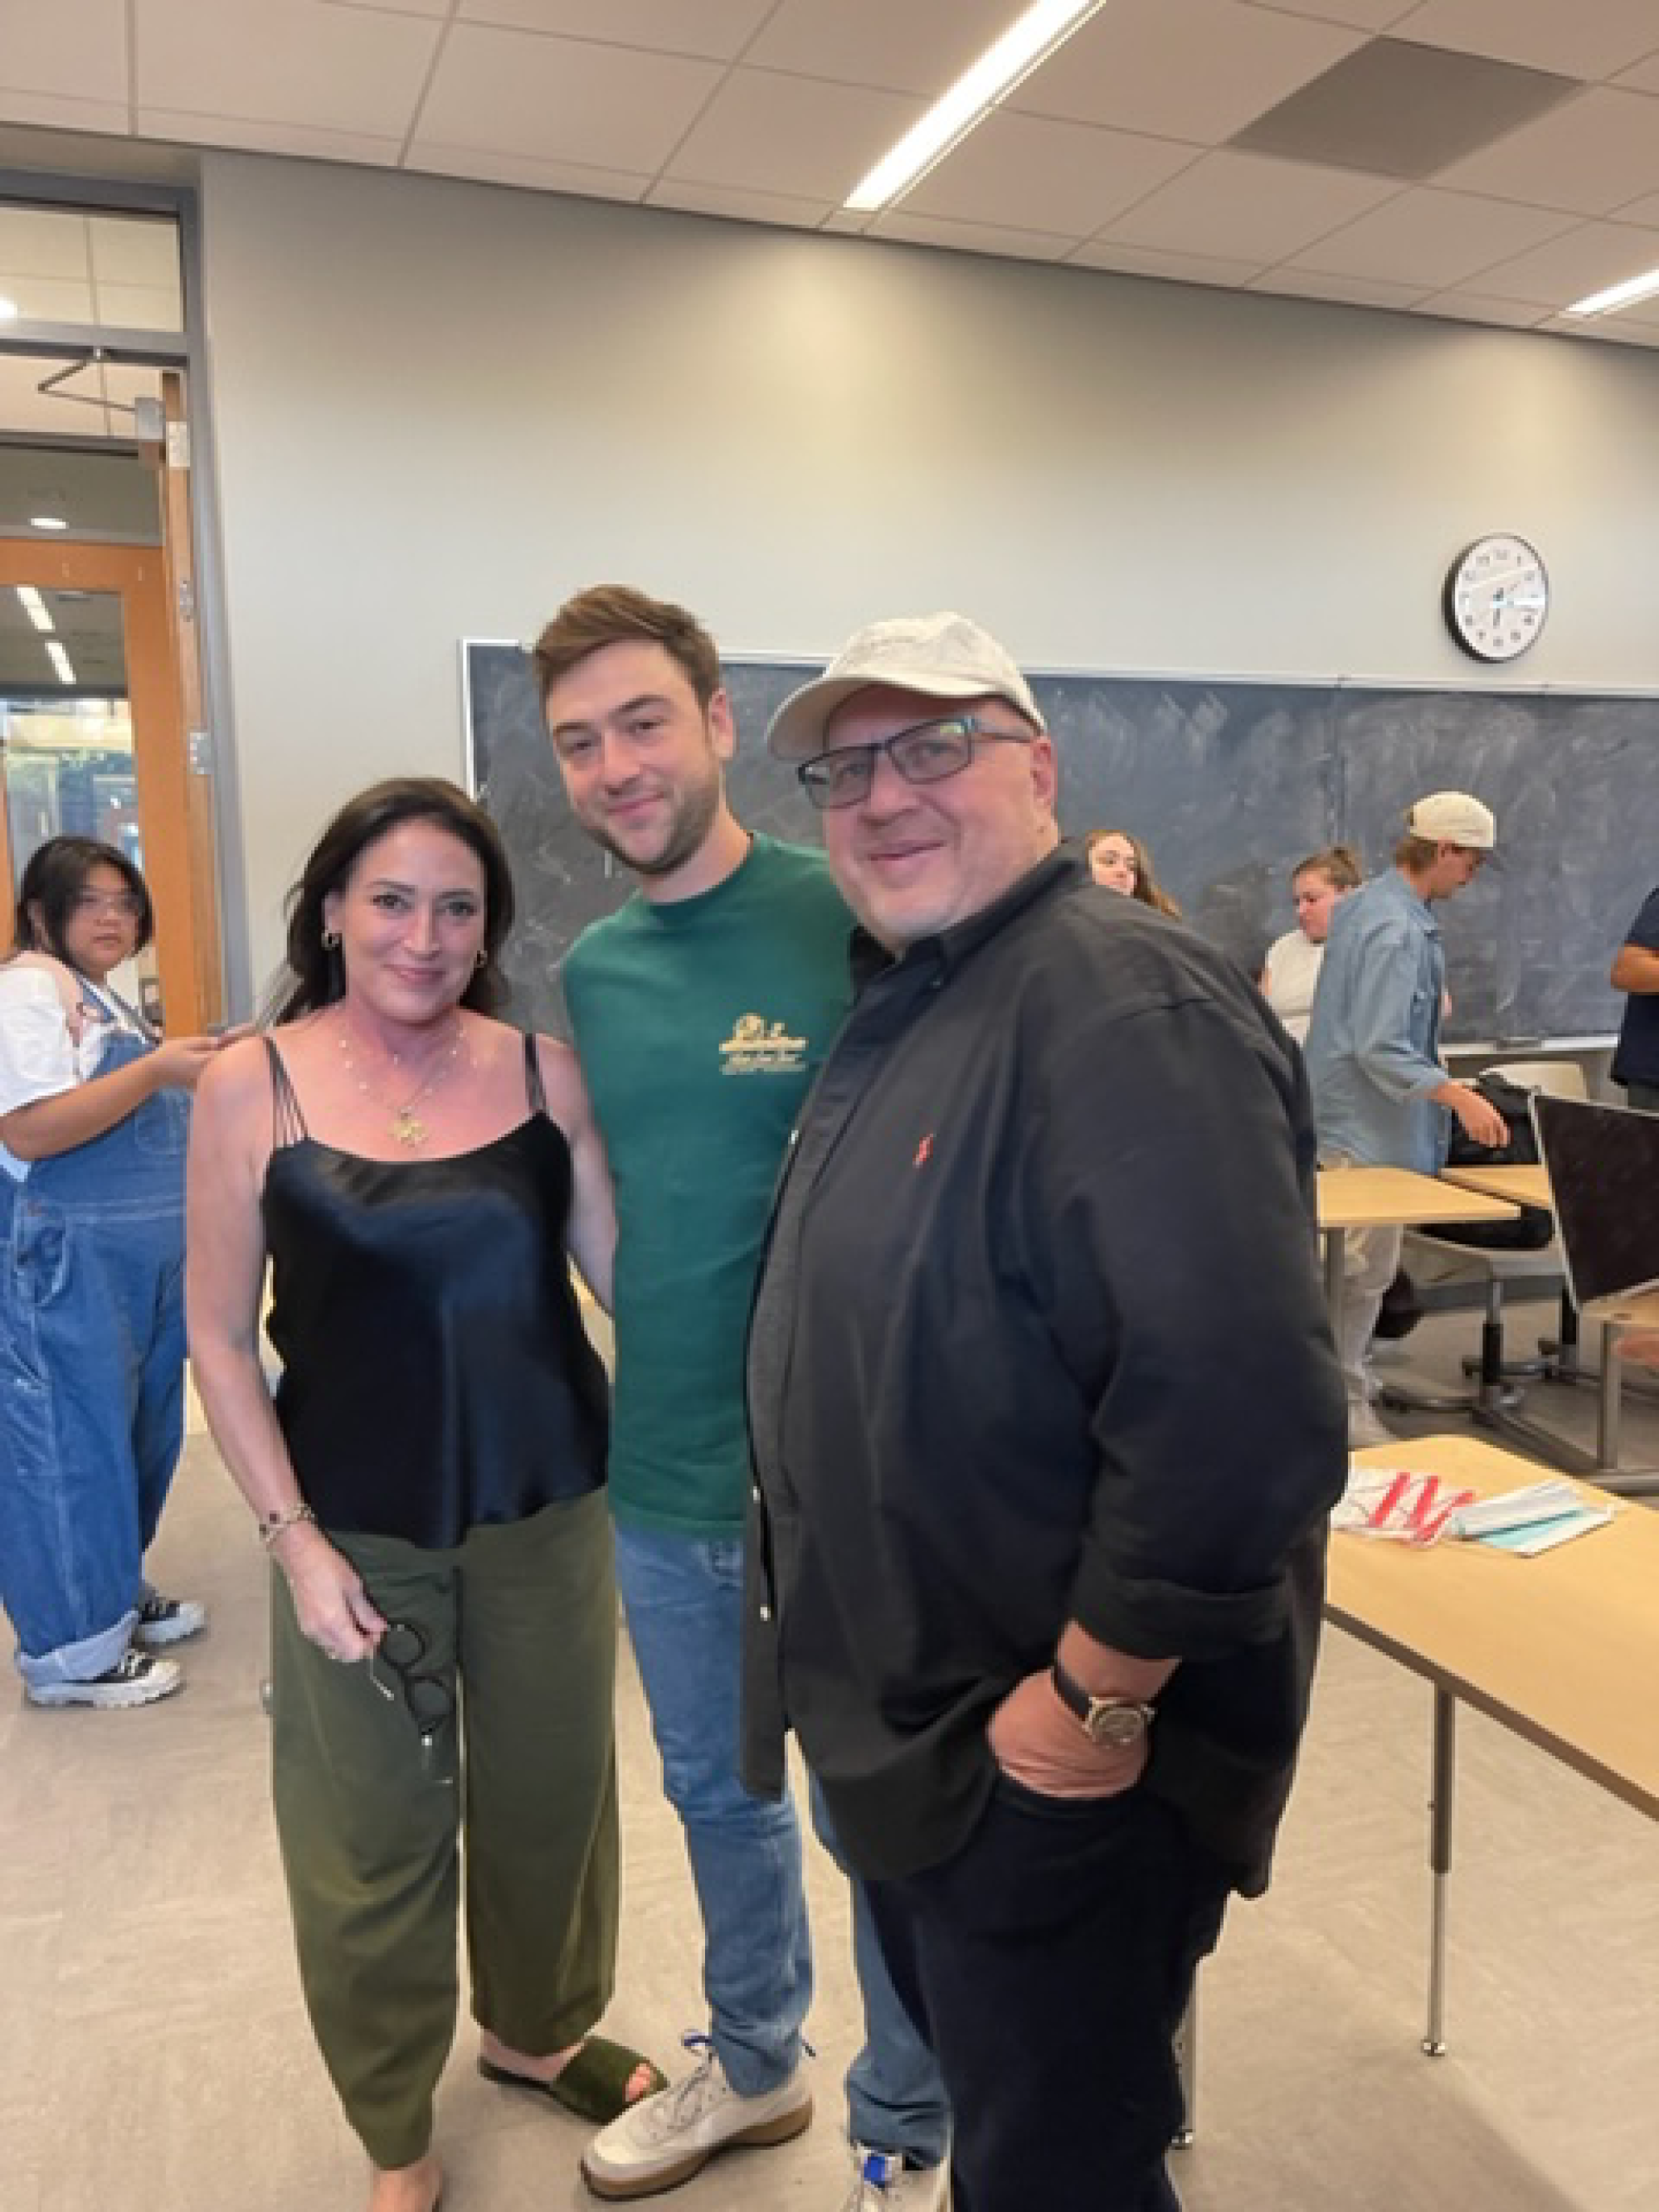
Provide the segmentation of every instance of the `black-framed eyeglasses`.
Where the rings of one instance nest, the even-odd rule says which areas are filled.
[[[827,750],[798,765],[797,775],[815,809],[830,811],[860,803],[872,787],[877,755],[884,756],[907,782],[921,785],[940,781],[959,774],[969,765],[978,745],[988,742],[1030,743],[1030,736],[988,726],[975,716],[965,714],[931,720],[902,730],[884,740]]]
[[[428,1646],[422,1632],[408,1622],[391,1621],[368,1658],[368,1671],[375,1687],[388,1702],[395,1702],[399,1693],[416,1725],[423,1757],[429,1765],[439,1735],[453,1719],[456,1702],[447,1681],[423,1668]],[[382,1664],[396,1677],[396,1688],[383,1680],[378,1669]]]

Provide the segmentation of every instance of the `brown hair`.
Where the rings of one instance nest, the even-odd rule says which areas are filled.
[[[532,650],[532,659],[544,714],[552,686],[589,655],[615,643],[632,641],[658,644],[666,652],[688,678],[701,708],[706,708],[723,682],[718,650],[709,632],[683,606],[653,598],[629,586],[607,585],[587,588],[566,601],[544,629]]]
[[[276,985],[267,1020],[272,1025],[294,1020],[342,999],[346,988],[341,951],[324,944],[323,906],[330,896],[344,889],[362,854],[375,842],[408,821],[428,821],[469,847],[480,861],[485,888],[484,957],[459,1003],[483,1014],[495,1012],[508,994],[496,957],[514,921],[514,895],[508,862],[499,833],[488,814],[459,787],[442,778],[397,778],[380,782],[357,794],[340,809],[318,839],[288,900],[287,971]]]
[[[1085,842],[1085,858],[1107,837],[1114,836],[1122,839],[1130,848],[1135,861],[1135,884],[1132,897],[1168,916],[1179,920],[1182,918],[1181,907],[1158,884],[1147,847],[1139,837],[1125,830],[1107,826],[1089,831]]]
[[[1395,866],[1410,872],[1421,873],[1431,866],[1436,860],[1438,850],[1438,842],[1408,831],[1401,837],[1394,848],[1392,858]]]
[[[1304,874],[1314,872],[1322,875],[1339,891],[1353,890],[1363,882],[1363,871],[1359,857],[1352,847],[1344,844],[1336,844],[1312,854],[1297,863],[1291,872],[1292,885]]]

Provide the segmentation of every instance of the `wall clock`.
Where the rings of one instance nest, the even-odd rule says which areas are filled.
[[[1466,652],[1486,663],[1513,659],[1534,642],[1541,631],[1549,609],[1550,583],[1540,555],[1528,541],[1510,533],[1493,533],[1477,538],[1453,562],[1444,586],[1443,612],[1453,637]]]

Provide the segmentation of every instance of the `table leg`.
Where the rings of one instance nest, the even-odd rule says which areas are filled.
[[[1613,1471],[1618,1468],[1621,1441],[1622,1407],[1621,1395],[1622,1370],[1617,1351],[1617,1326],[1611,1321],[1603,1323],[1596,1449],[1596,1467],[1599,1471]]]
[[[1437,1686],[1434,1691],[1430,1859],[1432,1878],[1431,1947],[1427,2027],[1421,2046],[1425,2054],[1436,2057],[1445,2053],[1444,2029],[1447,1924],[1452,1851],[1452,1827],[1455,1754],[1455,1700],[1452,1692]]]
[[[1328,1318],[1340,1352],[1346,1292],[1346,1229],[1336,1228],[1325,1230],[1324,1279]]]

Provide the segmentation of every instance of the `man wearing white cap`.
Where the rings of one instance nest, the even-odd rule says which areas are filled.
[[[1339,904],[1332,921],[1306,1047],[1323,1164],[1395,1165],[1433,1176],[1443,1167],[1453,1116],[1476,1143],[1500,1147],[1510,1133],[1501,1115],[1474,1086],[1451,1079],[1438,1054],[1446,963],[1434,905],[1468,887],[1496,846],[1496,819],[1481,800],[1459,791],[1443,791],[1421,798],[1409,811],[1392,867]],[[1348,1395],[1351,1443],[1356,1447],[1389,1441],[1390,1433],[1375,1412],[1368,1353],[1384,1291],[1398,1269],[1403,1231],[1380,1229],[1350,1233],[1340,1353]]]
[[[896,1985],[937,2053],[957,2122],[951,2172],[955,2212],[1058,2206],[1169,2212],[1164,2155],[1182,2110],[1170,2040],[1231,1889],[1261,1889],[1305,1712],[1322,1593],[1325,1516],[1345,1476],[1343,1401],[1314,1265],[1311,1116],[1300,1060],[1243,975],[1186,930],[1130,900],[1101,900],[1079,853],[1058,848],[1055,749],[1028,682],[997,641],[959,615],[875,623],[780,709],[768,738],[821,811],[830,868],[860,921],[854,1007],[795,1129],[750,1328],[749,1398],[758,1490],[746,1625],[745,1774],[757,1790],[781,1787],[785,1729],[793,1727],[868,1897]]]

